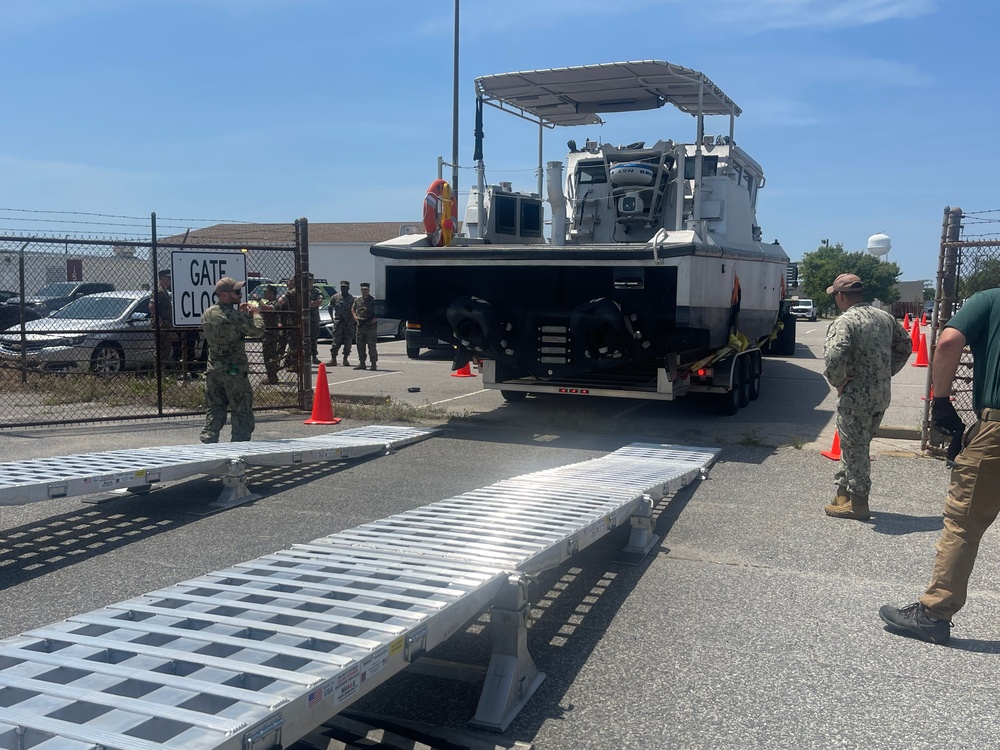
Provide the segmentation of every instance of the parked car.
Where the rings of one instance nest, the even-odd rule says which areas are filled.
[[[15,291],[4,290],[0,290],[0,305],[1,305],[11,299],[19,297],[19,293]]]
[[[928,320],[930,320],[933,314],[935,301],[933,299],[925,301],[923,312],[927,317]]]
[[[152,367],[155,362],[155,333],[152,328],[149,308],[150,296],[149,291],[113,291],[87,295],[73,301],[46,317],[26,323],[24,357],[28,366],[45,371],[73,371],[112,375],[124,370]],[[19,366],[22,361],[22,336],[19,328],[0,333],[0,364]]]
[[[398,340],[404,338],[405,321],[389,318],[379,317],[377,324],[377,337],[382,338],[392,337]],[[332,341],[334,321],[328,306],[322,306],[320,310],[320,330],[319,341]]]
[[[21,306],[17,305],[6,305],[0,304],[0,331],[14,327],[20,330],[21,316]],[[32,307],[24,306],[24,319],[25,323],[44,317]]]
[[[406,322],[404,335],[407,357],[411,359],[417,359],[422,349],[441,350],[454,350],[455,346],[450,342],[436,338],[437,337],[423,335],[419,323]]]
[[[791,308],[791,314],[798,319],[803,319],[811,321],[816,321],[818,312],[817,307],[812,299],[800,298],[793,302]]]
[[[43,287],[35,294],[24,298],[24,304],[33,308],[42,315],[46,315],[83,296],[115,290],[114,285],[109,283],[93,282],[71,282],[67,281],[49,284]],[[7,300],[6,305],[19,305],[22,299],[18,296]]]

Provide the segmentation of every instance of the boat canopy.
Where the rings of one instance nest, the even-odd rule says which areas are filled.
[[[477,94],[483,101],[501,109],[512,107],[522,115],[545,126],[599,124],[603,122],[598,115],[602,113],[639,111],[659,108],[668,103],[691,115],[719,115],[740,116],[741,110],[720,88],[701,72],[671,63],[653,60],[646,60],[507,73],[485,76],[475,79]]]

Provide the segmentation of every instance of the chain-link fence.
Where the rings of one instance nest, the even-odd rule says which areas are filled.
[[[220,276],[242,276],[245,263],[247,283],[244,299],[260,306],[267,331],[263,339],[246,341],[256,409],[301,408],[311,400],[309,358],[303,356],[303,336],[309,326],[308,308],[293,295],[284,294],[290,279],[308,279],[308,228],[305,219],[286,224],[221,224],[159,237],[154,213],[147,237],[132,239],[0,234],[0,427],[204,414],[204,374],[209,351],[198,324],[200,313],[214,302],[210,291]]]
[[[1000,220],[1000,209],[965,213],[959,208],[945,207],[944,213],[934,305],[928,325],[927,342],[932,365],[937,338],[940,332],[967,298],[978,291],[1000,287],[1000,241],[996,227]],[[972,367],[973,363],[971,352],[965,349],[952,388],[952,397],[956,409],[969,427],[976,421],[973,405]],[[944,456],[948,447],[945,438],[930,429],[930,405],[933,394],[932,368],[928,368],[922,436],[922,448],[929,453]]]

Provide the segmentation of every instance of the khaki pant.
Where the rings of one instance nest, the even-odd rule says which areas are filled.
[[[978,421],[968,432],[964,440],[964,448],[956,459],[944,508],[944,527],[936,545],[936,552],[930,584],[919,600],[934,616],[950,620],[964,605],[967,599],[968,585],[983,534],[992,525],[1000,510],[1000,421]]]

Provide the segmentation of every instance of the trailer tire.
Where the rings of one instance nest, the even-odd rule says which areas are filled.
[[[779,349],[781,355],[790,357],[795,355],[796,335],[796,320],[794,316],[790,314],[786,314],[782,319],[784,326],[779,335]]]
[[[416,347],[406,346],[406,356],[410,359],[417,359],[420,354],[420,348]]]
[[[742,367],[738,361],[734,368],[734,375],[730,390],[723,394],[719,394],[718,399],[719,412],[724,416],[732,416],[736,414],[741,406],[742,397],[741,392],[743,389]]]
[[[751,399],[751,386],[752,372],[751,355],[747,354],[739,357],[736,364],[736,368],[738,375],[738,382],[734,387],[738,394],[738,404],[739,408],[743,408],[747,406]]]
[[[520,402],[526,399],[528,393],[524,391],[514,391],[501,389],[500,393],[504,400],[510,403],[515,403]]]
[[[759,399],[762,374],[762,357],[760,351],[756,351],[748,355],[751,362],[750,367],[751,375],[749,381],[749,400],[752,401]]]

